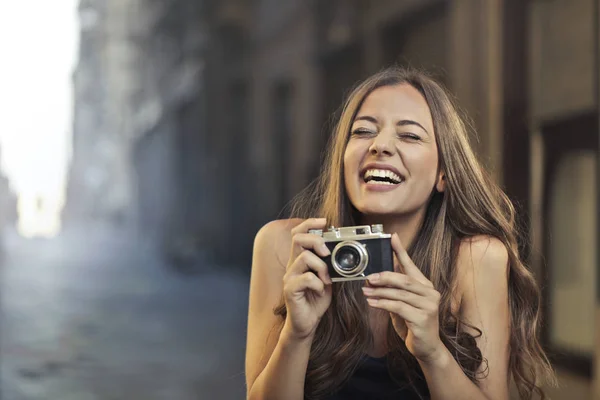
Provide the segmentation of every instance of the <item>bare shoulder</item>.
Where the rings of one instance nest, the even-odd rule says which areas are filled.
[[[284,219],[274,220],[269,222],[262,226],[258,232],[257,237],[261,236],[262,237],[275,238],[281,235],[291,236],[291,232],[293,228],[300,224],[304,220],[299,218],[291,218],[289,219]]]
[[[281,265],[285,267],[289,253],[292,237],[292,229],[301,223],[304,220],[297,218],[283,219],[270,221],[261,227],[256,235],[254,243],[254,257],[264,258],[265,256],[269,257],[275,257]]]
[[[461,242],[458,256],[457,265],[459,277],[459,283],[462,288],[462,292],[468,292],[475,288],[472,286],[477,286],[481,289],[493,289],[499,286],[505,286],[508,277],[509,261],[508,251],[503,242],[494,237],[484,235],[480,235],[465,239]]]
[[[502,241],[494,237],[484,235],[480,235],[464,239],[461,243],[458,255],[458,263],[459,269],[492,269],[496,272],[506,272],[508,268],[508,252],[506,247]]]

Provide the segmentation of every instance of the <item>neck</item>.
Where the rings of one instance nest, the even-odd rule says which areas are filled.
[[[418,212],[404,215],[363,215],[361,219],[361,224],[369,225],[374,224],[383,224],[384,232],[392,234],[396,233],[400,239],[404,248],[408,249],[413,243],[422,224],[426,210],[419,210]]]

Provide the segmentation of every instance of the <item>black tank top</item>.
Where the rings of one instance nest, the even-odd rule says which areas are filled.
[[[420,400],[421,398],[414,390],[407,380],[405,384],[400,385],[393,380],[389,373],[385,357],[377,358],[365,356],[354,373],[341,389],[331,396],[325,398],[328,400]],[[429,394],[424,376],[420,373],[416,385],[423,399],[429,399]]]

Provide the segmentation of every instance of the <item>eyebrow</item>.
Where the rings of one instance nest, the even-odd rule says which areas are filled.
[[[404,120],[397,121],[396,126],[401,126],[414,125],[419,127],[428,134],[430,133],[422,126],[422,125],[417,122],[413,120],[404,119]],[[378,122],[376,118],[369,116],[360,116],[355,119],[354,122],[358,121],[363,120],[377,124]]]

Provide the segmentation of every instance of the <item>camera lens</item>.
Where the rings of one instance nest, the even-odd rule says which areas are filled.
[[[357,267],[360,262],[360,256],[358,252],[355,248],[351,247],[345,246],[338,251],[336,255],[336,261],[340,268],[345,271],[352,271]]]
[[[332,252],[332,265],[336,272],[346,278],[354,278],[360,276],[363,272],[368,264],[369,256],[365,246],[357,241],[344,241],[337,244]]]

